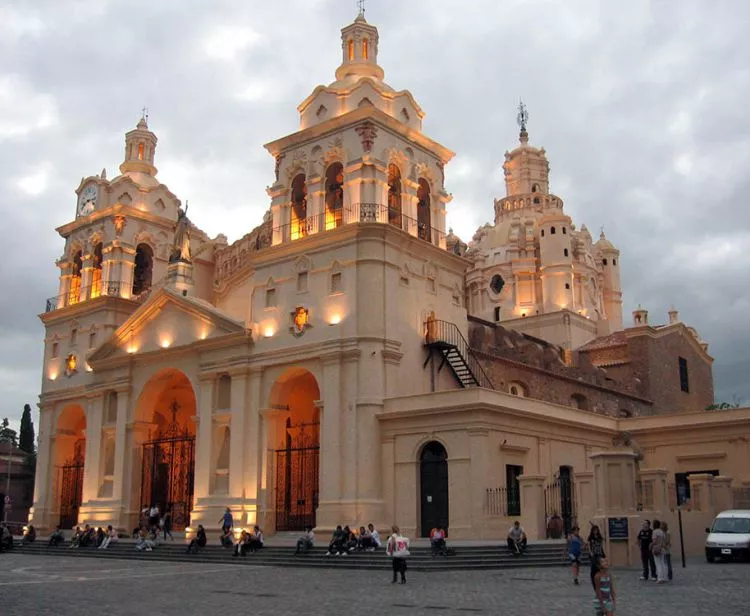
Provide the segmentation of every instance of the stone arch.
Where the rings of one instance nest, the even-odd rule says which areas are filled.
[[[306,177],[304,172],[300,171],[294,177],[291,183],[290,189],[291,227],[291,239],[294,240],[305,236],[307,231],[307,190]]]
[[[79,509],[83,500],[83,484],[86,448],[86,440],[85,433],[87,425],[87,418],[83,406],[77,403],[72,403],[64,407],[59,414],[55,424],[53,465],[58,479],[56,483],[56,491],[53,502],[57,505],[60,525],[64,528],[70,528],[78,524]]]
[[[573,393],[570,398],[570,406],[582,410],[589,410],[589,403],[588,399],[585,395],[578,393]]]
[[[508,393],[515,396],[522,397],[529,397],[529,391],[528,386],[524,383],[520,381],[513,381],[508,384]]]
[[[144,507],[157,504],[162,512],[168,507],[172,510],[174,528],[180,530],[188,526],[193,502],[193,492],[195,468],[195,437],[196,427],[193,419],[197,414],[196,388],[190,378],[182,371],[167,367],[152,374],[142,389],[136,401],[134,419],[141,429],[135,432],[134,448],[128,453],[135,457],[134,482],[136,489],[131,496],[130,511],[141,511]],[[139,520],[135,519],[130,521],[134,526]]]
[[[343,163],[338,160],[329,164],[325,173],[325,230],[336,228],[343,223],[344,187],[344,172]]]
[[[150,243],[143,242],[137,243],[136,252],[134,258],[135,264],[133,276],[132,294],[136,296],[150,289],[152,284],[154,256],[154,250]]]
[[[318,501],[319,481],[320,413],[316,403],[320,398],[319,381],[310,370],[298,366],[285,369],[274,381],[269,393],[269,406],[271,411],[268,423],[268,441],[275,450],[275,476],[267,477],[268,485],[273,486],[274,506],[269,507],[276,510],[276,518],[272,522],[276,531],[303,529],[307,525],[314,526]]]
[[[388,223],[402,229],[402,194],[403,190],[402,181],[402,173],[399,164],[394,160],[388,164]]]
[[[417,196],[418,201],[417,206],[418,232],[418,237],[426,241],[432,241],[431,208],[431,187],[429,183],[424,177],[420,177],[418,181]]]

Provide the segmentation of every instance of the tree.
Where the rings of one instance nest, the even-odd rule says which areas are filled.
[[[0,442],[9,442],[16,447],[17,444],[17,432],[9,427],[9,421],[7,417],[2,420],[2,424],[0,426]]]
[[[29,404],[25,404],[21,420],[19,440],[19,447],[27,453],[32,454],[35,450],[35,438],[34,427],[31,415],[31,408]]]

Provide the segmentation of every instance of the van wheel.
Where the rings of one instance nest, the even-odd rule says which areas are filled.
[[[715,560],[713,556],[708,556],[707,554],[706,559],[706,561],[709,563],[714,563],[714,559]]]

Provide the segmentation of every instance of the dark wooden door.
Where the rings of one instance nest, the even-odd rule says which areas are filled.
[[[449,521],[449,498],[447,452],[442,444],[434,441],[425,445],[420,458],[420,493],[421,515],[421,537],[428,537],[432,528],[444,528],[448,533]]]

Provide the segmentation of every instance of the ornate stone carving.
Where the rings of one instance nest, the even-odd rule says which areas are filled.
[[[122,215],[113,215],[113,221],[115,232],[116,237],[120,237],[126,225],[126,217]]]
[[[299,173],[307,174],[308,157],[307,152],[303,150],[294,153],[291,164],[287,167],[286,174],[287,180],[290,181],[293,177]]]
[[[430,167],[427,162],[423,161],[418,161],[415,166],[416,178],[424,178],[431,183],[434,181],[434,176],[432,171]]]
[[[371,121],[366,121],[356,127],[356,131],[361,139],[363,150],[366,153],[371,153],[375,140],[377,137],[377,128]]]
[[[409,173],[410,163],[408,155],[403,151],[394,147],[392,147],[384,151],[382,158],[392,164],[396,165],[401,173],[402,177],[408,177]]]
[[[277,182],[279,180],[280,168],[283,160],[285,156],[286,155],[282,153],[282,154],[277,155],[275,159],[275,178]]]

